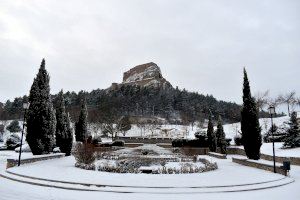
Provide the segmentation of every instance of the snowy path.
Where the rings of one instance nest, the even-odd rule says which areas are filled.
[[[214,187],[218,186],[251,184],[259,182],[271,181],[279,179],[283,177],[282,175],[269,173],[265,173],[265,171],[247,167],[231,162],[231,159],[223,160],[213,158],[205,156],[208,159],[218,163],[219,169],[214,171],[202,173],[190,174],[178,174],[174,175],[164,174],[157,175],[153,174],[124,174],[101,172],[89,171],[73,167],[75,162],[74,157],[67,157],[60,159],[44,161],[22,166],[17,168],[10,168],[8,171],[23,175],[46,179],[55,180],[74,182],[85,184],[91,184],[106,185],[121,186],[144,187],[151,187],[153,186],[160,187]],[[45,173],[46,170],[49,173]]]
[[[297,181],[291,184],[279,187],[262,190],[227,193],[198,193],[202,191],[193,190],[176,188],[177,195],[172,191],[171,195],[167,192],[166,194],[124,193],[93,192],[81,191],[76,191],[31,185],[5,179],[0,177],[0,200],[23,199],[21,200],[34,199],[48,200],[57,199],[84,199],[88,198],[115,199],[154,199],[192,199],[198,199],[202,198],[209,199],[223,199],[227,200],[238,199],[272,199],[276,200],[283,199],[288,199],[292,200],[300,199],[300,194],[299,190],[300,184],[300,167],[292,166],[291,176]],[[187,174],[187,177],[181,176],[177,182],[171,183],[175,186],[184,186],[182,185],[190,186],[197,185],[201,187],[205,185],[216,186],[226,183],[228,184],[238,180],[242,183],[253,183],[258,180],[271,181],[283,176],[264,171],[242,166],[232,163],[229,159],[224,161],[217,159],[220,167],[220,169],[213,172],[202,173],[194,177],[193,174]],[[34,164],[23,166],[16,171],[20,170],[31,175],[37,173],[33,170],[24,170],[35,166],[42,165],[43,169],[36,172],[52,178],[57,178],[60,173],[62,179],[69,177],[72,173],[74,178],[78,177],[68,166],[70,162],[72,158],[66,158],[57,160],[57,164],[65,166],[67,170],[61,170],[55,177],[47,167],[53,161],[45,161]],[[157,181],[164,182],[167,180],[171,182],[175,180],[175,178],[168,179],[160,175],[156,176],[150,175],[139,174],[138,178],[144,178],[140,182],[136,182],[128,176],[107,176],[107,183],[116,183],[120,184],[125,183],[133,185],[138,185],[142,183],[146,185]],[[0,165],[2,174],[5,164],[4,159],[0,159]],[[99,179],[96,175],[94,180],[97,184],[106,179]],[[175,177],[172,175],[165,175],[171,177]],[[161,186],[167,183],[160,183]],[[157,189],[152,190],[157,193]],[[213,173],[216,173],[215,179]],[[143,192],[140,188],[138,191]],[[224,174],[223,178],[220,174]],[[182,190],[185,194],[181,194]],[[90,172],[95,175],[95,172]],[[69,175],[68,171],[71,170]],[[182,184],[178,185],[181,181]],[[69,166],[75,169],[73,166]]]

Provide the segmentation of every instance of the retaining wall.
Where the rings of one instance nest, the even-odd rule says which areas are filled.
[[[224,154],[223,154],[212,152],[208,152],[208,155],[216,158],[222,159],[226,159],[228,157]]]
[[[285,161],[291,161],[289,162],[293,165],[297,165],[300,166],[300,157],[282,157],[276,156],[275,158],[276,162],[284,163],[282,162]],[[227,154],[233,154],[246,156],[244,149],[239,148],[235,147],[231,147],[227,148]],[[269,161],[273,161],[273,157],[272,155],[262,154],[261,155],[261,159],[267,160]]]
[[[63,153],[59,153],[55,154],[43,155],[30,158],[21,159],[20,165],[21,163],[21,165],[25,164],[32,163],[39,161],[53,159],[64,157],[66,155]],[[7,159],[7,165],[6,167],[7,169],[18,165],[18,159]]]
[[[273,165],[266,164],[260,163],[259,163],[245,159],[233,158],[232,157],[232,161],[239,164],[246,166],[248,166],[264,170],[268,171],[273,172],[274,168],[273,169]],[[287,174],[287,172],[285,170],[278,166],[276,166],[276,173],[278,173],[286,176]]]

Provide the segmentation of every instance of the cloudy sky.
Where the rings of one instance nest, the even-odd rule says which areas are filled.
[[[219,99],[241,103],[242,79],[242,69],[246,65],[253,93],[270,89],[272,95],[294,90],[300,95],[300,0],[251,0],[247,1],[233,0],[121,0],[49,0],[23,1],[0,0],[0,101],[5,101],[28,93],[34,77],[37,72],[42,58],[46,58],[46,67],[51,76],[51,92],[56,93],[61,89],[72,91],[89,90],[109,87],[112,82],[121,82],[123,72],[136,65],[152,61],[160,66],[164,77],[175,86],[205,94],[211,94]]]

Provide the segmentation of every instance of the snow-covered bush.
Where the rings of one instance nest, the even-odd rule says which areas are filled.
[[[234,138],[234,142],[236,146],[241,146],[242,144],[242,137],[240,136],[235,136]]]
[[[299,126],[296,112],[293,112],[291,115],[290,122],[288,123],[290,127],[289,128],[287,131],[287,135],[285,139],[284,140],[284,147],[289,148],[291,148],[300,147],[300,130]]]
[[[12,133],[14,134],[11,134],[7,137],[6,142],[7,149],[12,150],[16,149],[15,148],[20,146],[20,142],[21,142],[20,138],[16,133]]]
[[[285,128],[287,127],[279,127],[274,124],[273,129],[273,136],[272,133],[272,127],[269,129],[267,133],[263,136],[263,140],[265,143],[272,142],[273,142],[274,139],[274,142],[283,142],[286,136],[287,129]]]
[[[6,129],[12,133],[19,132],[21,131],[21,127],[19,126],[19,122],[16,120],[13,121],[8,125]]]
[[[60,147],[56,147],[53,149],[53,153],[60,153],[61,152]]]
[[[22,145],[22,152],[31,152],[31,150],[28,144],[26,143]],[[20,147],[16,147],[18,148],[15,148],[15,152],[19,152],[20,151]]]
[[[97,144],[101,143],[102,141],[101,137],[99,136],[97,136],[92,139],[92,144],[96,145]]]
[[[115,140],[112,144],[112,146],[117,146],[121,147],[125,146],[125,142],[122,140]]]
[[[77,162],[77,163],[90,164],[94,162],[96,158],[95,149],[94,150],[94,145],[89,143],[77,143],[73,151],[73,154]]]

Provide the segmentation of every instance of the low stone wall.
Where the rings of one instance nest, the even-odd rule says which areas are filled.
[[[212,152],[208,152],[208,154],[209,156],[221,159],[225,159],[228,157],[224,154],[223,154]]]
[[[160,147],[167,148],[173,148],[172,145],[173,144],[167,143],[157,143],[156,145]]]
[[[170,138],[151,138],[135,137],[119,137],[115,138],[118,140],[122,140],[126,143],[140,143],[149,144],[166,143],[172,143],[172,139]]]
[[[276,163],[277,162],[283,163],[283,161],[291,161],[289,162],[293,165],[297,165],[300,166],[300,158],[294,157],[281,157],[275,156]],[[272,161],[273,161],[273,156],[271,155],[261,154],[261,159]]]
[[[136,148],[134,147],[142,146],[145,144],[143,143],[125,143],[125,147]]]
[[[241,155],[246,156],[246,154],[244,150],[245,149],[241,149],[236,147],[228,147],[227,150],[227,154],[232,155]],[[219,147],[217,152],[221,152],[220,151]]]
[[[276,162],[284,163],[282,162],[285,161],[291,161],[289,162],[293,165],[297,165],[300,166],[300,157],[282,157],[276,156],[275,158]],[[231,154],[240,155],[246,156],[245,150],[240,148],[234,147],[230,147],[228,148],[227,149],[227,154]],[[272,155],[262,154],[261,155],[261,159],[267,160],[269,161],[273,161],[273,157]]]
[[[21,163],[21,165],[25,164],[32,163],[39,161],[53,159],[64,157],[66,155],[63,153],[59,153],[55,154],[43,155],[30,158],[21,159],[20,165]],[[18,159],[7,159],[7,164],[6,169],[13,167],[18,165]]]
[[[180,152],[181,152],[186,155],[188,156],[201,155],[207,155],[209,151],[209,149],[207,148],[196,148],[186,147],[182,147],[181,149],[180,147]]]
[[[252,161],[246,159],[232,158],[232,161],[239,164],[246,166],[253,167],[259,169],[265,170],[268,171],[273,172],[274,168],[273,169],[273,165],[265,164]],[[278,173],[286,176],[287,174],[287,172],[285,170],[278,166],[276,166],[276,173]]]

